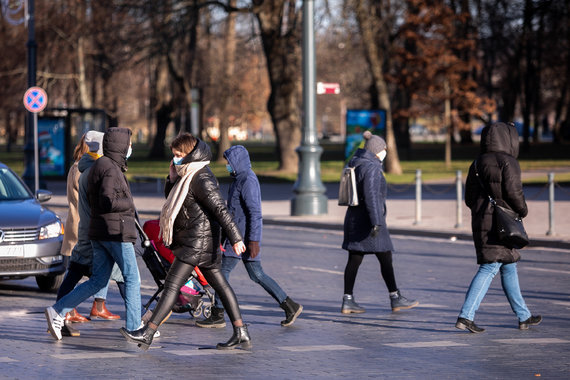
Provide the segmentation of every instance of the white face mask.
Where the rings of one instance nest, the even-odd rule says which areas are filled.
[[[385,150],[383,150],[377,154],[377,157],[381,160],[379,161],[383,161],[385,158],[387,154],[387,151]]]
[[[132,152],[132,146],[129,146],[128,150],[126,154],[126,159],[127,159],[131,156]]]

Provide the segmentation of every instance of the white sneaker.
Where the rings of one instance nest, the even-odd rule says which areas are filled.
[[[48,330],[53,337],[58,340],[62,340],[62,335],[61,331],[64,325],[64,318],[57,313],[53,307],[49,307],[45,309],[45,314],[48,324]]]

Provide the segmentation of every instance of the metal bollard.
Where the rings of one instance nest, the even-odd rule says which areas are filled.
[[[551,172],[548,174],[549,194],[549,229],[546,233],[546,235],[550,236],[554,235],[554,206],[555,202],[554,195],[554,174],[555,173]]]
[[[421,202],[422,198],[421,187],[422,183],[421,176],[421,169],[417,169],[416,172],[416,191],[415,218],[414,225],[420,224],[421,222],[422,215],[421,214]]]
[[[462,225],[462,199],[463,195],[462,188],[462,172],[461,170],[457,170],[456,175],[456,196],[457,200],[456,207],[456,223],[454,227],[459,229]]]

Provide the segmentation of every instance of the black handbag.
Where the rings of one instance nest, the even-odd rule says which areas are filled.
[[[515,212],[507,208],[498,205],[494,199],[488,194],[486,195],[493,206],[493,226],[499,242],[509,248],[521,249],[529,244],[529,239],[520,216]],[[479,176],[477,168],[477,161],[475,161],[474,166],[475,174],[484,192],[487,193]]]

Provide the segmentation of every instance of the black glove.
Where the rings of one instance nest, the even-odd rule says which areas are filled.
[[[250,241],[247,245],[247,249],[250,255],[250,258],[254,258],[259,254],[260,250],[259,242],[257,241]]]
[[[370,234],[371,237],[376,237],[378,234],[380,230],[380,226],[378,225],[374,225]]]

